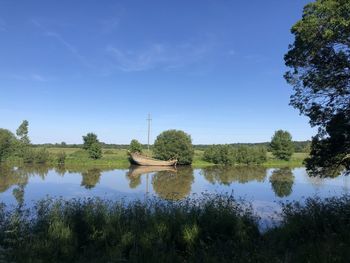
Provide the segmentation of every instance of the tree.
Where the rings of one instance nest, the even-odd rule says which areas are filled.
[[[90,158],[95,159],[100,159],[102,156],[102,148],[100,143],[96,143],[96,142],[91,144],[88,150],[89,156]]]
[[[190,136],[184,132],[179,130],[169,130],[161,133],[156,139],[154,146],[154,153],[156,157],[162,160],[167,160],[175,158],[178,160],[178,164],[186,165],[192,163],[194,152],[192,141]]]
[[[3,129],[0,128],[0,162],[1,162],[10,155],[13,150],[14,140],[15,142],[15,137],[9,130]]]
[[[272,152],[275,157],[279,159],[289,161],[294,151],[294,146],[292,141],[292,137],[288,131],[279,130],[274,133],[270,145]]]
[[[83,142],[84,140],[83,147],[86,150],[90,149],[91,145],[95,143],[99,143],[99,140],[97,139],[97,135],[93,133],[89,133],[85,136],[83,136]]]
[[[132,153],[139,152],[137,153],[142,153],[142,146],[140,142],[135,139],[134,139],[130,142],[129,151]]]
[[[20,141],[24,144],[26,145],[30,144],[30,140],[28,136],[28,130],[29,122],[26,120],[24,120],[21,124],[16,131],[16,135],[18,136]]]
[[[290,45],[289,50],[285,57],[285,63],[290,69],[285,75],[287,82],[293,86],[294,92],[289,103],[309,118],[311,126],[318,127],[318,133],[312,140],[310,156],[306,161],[307,168],[317,173],[335,166],[343,165],[350,171],[350,42],[350,2],[346,0],[319,0],[305,5],[302,19],[295,24],[291,30],[295,37],[294,43]]]

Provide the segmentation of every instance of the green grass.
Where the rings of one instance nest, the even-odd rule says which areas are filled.
[[[151,199],[146,202],[138,201],[127,203],[122,200],[113,201],[94,199],[53,200],[47,199],[40,201],[30,209],[20,207],[10,208],[0,203],[0,262],[126,262],[277,262],[308,262],[312,263],[341,262],[348,262],[350,255],[350,196],[336,197],[323,200],[316,198],[308,198],[304,204],[296,202],[283,204],[280,224],[263,232],[259,231],[259,220],[247,203],[235,200],[232,196],[202,195],[195,199],[186,199],[180,202],[168,202],[157,199]]]
[[[103,149],[103,157],[98,160],[94,160],[89,157],[87,152],[81,149],[75,148],[46,148],[52,156],[54,156],[63,151],[67,154],[66,166],[104,167],[115,168],[127,168],[129,164],[127,156],[127,150],[123,149]],[[285,161],[274,158],[272,154],[268,151],[267,157],[267,161],[263,165],[266,167],[286,167],[284,166],[294,167],[303,166],[303,160],[307,157],[307,153],[294,153],[290,161]],[[204,151],[200,150],[195,150],[192,166],[195,168],[201,168],[211,166],[215,164],[210,163],[203,160],[203,155]]]
[[[267,155],[267,160],[263,165],[267,167],[287,167],[285,166],[292,167],[298,167],[303,166],[303,162],[308,155],[307,153],[294,153],[292,156],[291,160],[287,161],[277,159],[273,156],[271,152],[268,152]]]

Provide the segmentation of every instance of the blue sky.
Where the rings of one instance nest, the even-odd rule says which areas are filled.
[[[83,1],[53,0],[33,1],[0,0],[0,127],[15,131],[22,120],[27,119],[30,124],[30,137],[34,143],[59,142],[80,143],[84,134],[91,131],[97,133],[100,139],[108,143],[127,143],[134,138],[146,143],[147,137],[147,114],[152,113],[152,140],[162,131],[169,129],[181,129],[191,134],[194,143],[268,142],[276,129],[285,129],[291,132],[295,140],[307,140],[316,132],[308,125],[308,120],[289,105],[289,97],[292,91],[283,78],[285,70],[283,56],[293,39],[289,29],[301,16],[302,8],[309,1],[297,0],[241,1],[225,0],[167,0]]]

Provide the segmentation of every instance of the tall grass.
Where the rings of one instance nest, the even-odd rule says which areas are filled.
[[[310,198],[303,204],[297,202],[284,204],[281,224],[263,233],[259,232],[257,219],[249,205],[235,200],[232,196],[205,195],[197,199],[188,199],[178,202],[170,202],[153,199],[146,202],[136,201],[129,203],[122,201],[110,201],[98,199],[74,199],[69,201],[46,199],[39,202],[30,210],[22,207],[10,208],[0,205],[0,261],[7,262],[348,262],[350,254],[350,196],[326,199]]]

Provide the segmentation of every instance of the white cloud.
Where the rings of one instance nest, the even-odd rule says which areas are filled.
[[[81,55],[76,47],[70,43],[58,33],[47,29],[41,23],[36,20],[32,20],[32,23],[36,26],[43,30],[45,35],[54,39],[58,42],[64,47],[76,58],[85,66],[92,68],[94,67],[87,61],[87,60],[85,56]]]
[[[4,77],[11,79],[24,81],[28,81],[45,82],[49,80],[41,74],[36,73],[28,74],[21,74],[15,73],[17,74],[10,74]]]
[[[165,70],[169,70],[182,67],[199,62],[211,51],[211,45],[205,44],[196,45],[192,43],[188,42],[177,45],[167,45],[159,43],[152,44],[146,48],[135,50],[123,50],[111,45],[106,48],[106,50],[114,59],[114,65],[120,70],[128,72],[133,71],[144,71],[156,68],[160,68]]]
[[[32,80],[38,81],[41,82],[45,82],[48,80],[41,75],[37,74],[33,74],[30,76]]]

